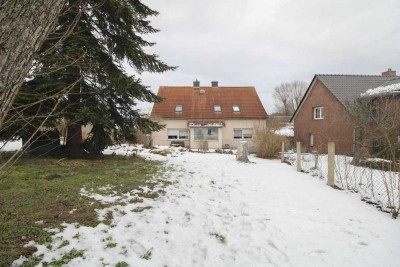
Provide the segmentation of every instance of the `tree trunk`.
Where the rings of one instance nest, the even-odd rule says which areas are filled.
[[[83,148],[82,131],[81,125],[74,124],[67,127],[67,135],[66,146],[67,154],[71,157],[78,157],[82,156],[84,152]]]
[[[19,90],[30,69],[35,53],[41,46],[43,42],[53,28],[62,9],[66,0],[6,0],[0,2],[0,129],[1,129],[7,114],[10,109]]]

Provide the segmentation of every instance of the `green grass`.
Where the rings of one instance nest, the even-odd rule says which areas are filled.
[[[110,191],[116,191],[120,193],[125,193],[144,185],[152,189],[156,182],[149,181],[153,175],[161,170],[161,163],[152,161],[146,161],[139,157],[99,156],[86,159],[32,158],[26,157],[22,158],[9,170],[1,171],[0,176],[0,266],[10,266],[13,260],[17,259],[21,254],[29,258],[36,249],[29,247],[22,247],[30,240],[34,240],[39,243],[44,243],[51,240],[51,234],[43,228],[59,228],[62,222],[72,223],[76,222],[82,225],[93,226],[99,224],[95,210],[107,206],[96,201],[79,195],[81,187],[106,195],[108,190],[101,190],[97,188],[112,185]],[[38,225],[37,221],[44,221]],[[76,209],[73,213],[69,212]]]
[[[211,236],[215,236],[216,239],[223,244],[227,243],[226,242],[226,240],[225,236],[222,235],[218,233],[210,233]]]

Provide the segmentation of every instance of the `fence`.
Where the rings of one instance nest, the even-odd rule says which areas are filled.
[[[301,145],[298,141],[295,151],[286,151],[284,143],[282,143],[282,152],[281,157],[282,161],[290,164],[296,167],[298,171],[309,173],[311,175],[327,181],[327,184],[337,189],[347,190],[360,194],[363,201],[374,205],[381,210],[387,212],[391,213],[393,218],[397,218],[400,208],[400,168],[399,163],[392,162],[387,160],[375,158],[367,158],[359,162],[356,167],[353,163],[353,158],[348,156],[340,155],[335,155],[333,143],[328,144],[328,154],[308,153],[301,153]]]

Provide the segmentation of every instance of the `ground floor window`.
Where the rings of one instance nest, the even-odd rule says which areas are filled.
[[[189,137],[189,130],[187,129],[167,129],[167,133],[169,141],[170,140],[187,140]]]
[[[314,135],[310,133],[309,136],[309,144],[310,146],[314,146]]]
[[[218,140],[218,128],[194,128],[194,140],[198,141],[203,140]]]
[[[247,129],[234,129],[234,139],[252,139],[253,131],[253,129],[249,128]]]

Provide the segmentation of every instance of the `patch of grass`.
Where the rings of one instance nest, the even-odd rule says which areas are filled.
[[[153,208],[150,206],[146,206],[144,207],[137,207],[131,210],[133,212],[138,212],[136,213],[141,212],[145,210]]]
[[[113,243],[111,242],[106,244],[106,248],[113,248],[117,246],[117,243]]]
[[[129,264],[123,261],[124,262],[119,262],[114,266],[117,267],[128,267],[129,265]]]
[[[143,201],[144,200],[138,197],[135,197],[128,202],[132,204],[138,203],[142,203]]]
[[[147,198],[154,199],[159,197],[159,193],[155,192],[150,192],[152,193],[143,194],[143,197]]]
[[[67,240],[64,240],[59,246],[58,248],[61,248],[66,246],[70,244],[71,243]]]
[[[48,263],[44,262],[43,265],[45,267],[49,266],[54,267],[60,267],[68,263],[75,258],[79,257],[83,257],[85,251],[73,249],[68,253],[66,254],[59,260]]]
[[[153,251],[149,250],[144,254],[139,257],[146,260],[150,260],[152,255],[152,252]]]
[[[225,236],[222,235],[217,233],[210,233],[210,235],[215,236],[218,241],[224,244],[226,243],[226,240]]]
[[[114,204],[104,204],[89,198],[80,195],[80,189],[84,187],[103,194],[113,191],[124,194],[142,186],[152,188],[158,183],[149,179],[157,173],[164,170],[160,162],[148,161],[136,156],[125,157],[121,156],[99,156],[81,159],[65,159],[45,157],[41,158],[22,157],[12,168],[0,172],[0,266],[10,266],[13,261],[23,255],[29,258],[36,249],[23,247],[29,240],[34,240],[40,243],[45,243],[51,240],[51,234],[43,228],[59,228],[62,222],[72,223],[76,222],[80,225],[94,226],[99,223],[95,210],[107,207]],[[0,154],[0,165],[11,155]],[[112,212],[107,219],[111,224]],[[35,224],[36,221],[43,221],[42,225]]]

